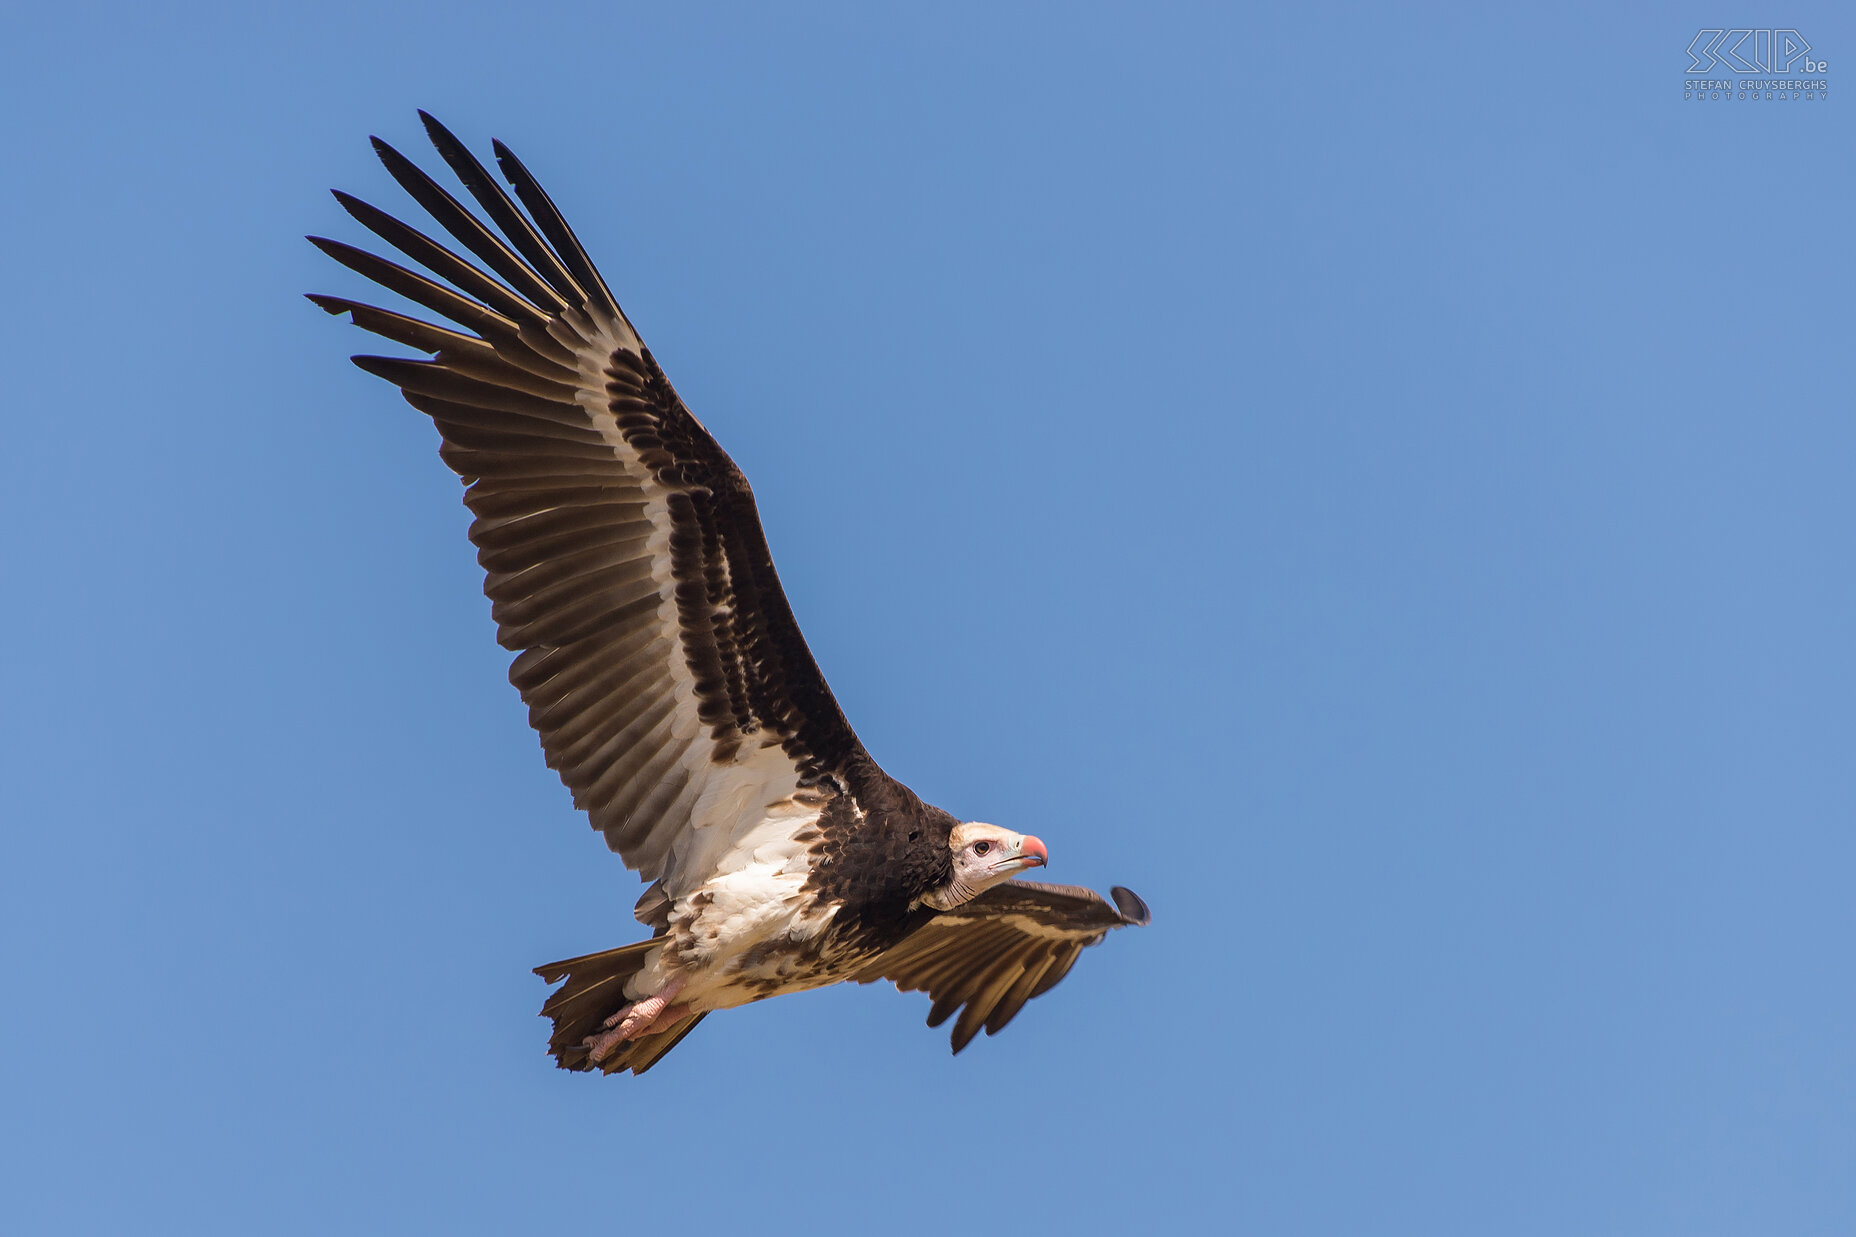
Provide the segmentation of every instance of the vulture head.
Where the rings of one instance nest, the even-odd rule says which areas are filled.
[[[972,899],[988,888],[1027,868],[1044,866],[1049,858],[1045,845],[1035,836],[1019,834],[991,824],[969,822],[957,825],[950,831],[949,844],[952,861],[952,875],[950,881],[923,897],[921,902],[938,910],[950,910]]]

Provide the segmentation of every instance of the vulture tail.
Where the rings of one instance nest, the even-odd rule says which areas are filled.
[[[707,1015],[698,1013],[662,1031],[621,1045],[613,1054],[597,1064],[591,1060],[584,1041],[605,1029],[604,1022],[630,1003],[624,992],[625,983],[643,967],[649,952],[662,942],[654,938],[619,948],[546,964],[534,970],[548,983],[566,980],[546,1001],[540,1013],[554,1021],[548,1049],[560,1068],[578,1071],[600,1070],[608,1074],[628,1069],[641,1075],[687,1035]]]

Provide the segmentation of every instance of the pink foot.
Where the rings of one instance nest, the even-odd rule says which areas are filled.
[[[670,1003],[684,986],[682,980],[674,980],[657,994],[629,1005],[607,1018],[603,1024],[606,1029],[584,1041],[592,1061],[597,1063],[605,1059],[621,1043],[666,1029],[689,1014],[689,1007],[685,1004],[674,1005]]]
[[[653,1017],[651,1021],[632,1030],[627,1037],[634,1039],[667,1031],[678,1022],[690,1015],[690,1007],[686,1004],[667,1005]]]

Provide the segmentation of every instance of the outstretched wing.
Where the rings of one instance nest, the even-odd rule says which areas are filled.
[[[464,329],[460,330],[337,297],[311,296],[315,304],[433,359],[356,356],[356,365],[395,384],[440,429],[442,459],[461,476],[500,643],[518,653],[510,671],[552,767],[625,863],[675,896],[700,882],[740,846],[764,844],[768,829],[796,833],[816,811],[815,787],[826,791],[859,746],[806,645],[778,581],[746,478],[675,393],[550,199],[514,155],[497,142],[497,161],[526,214],[449,131],[421,112],[431,139],[494,229],[386,143],[373,141],[390,174],[482,267],[381,211],[338,191],[337,199],[362,225],[451,286],[337,241],[309,238],[339,262]]]
[[[1048,991],[1064,978],[1084,948],[1100,941],[1112,928],[1149,923],[1149,910],[1138,896],[1118,885],[1111,890],[1112,901],[1086,888],[1007,880],[957,908],[939,914],[853,977],[860,983],[892,980],[900,991],[927,991],[933,1002],[926,1024],[935,1028],[964,1005],[951,1036],[953,1052],[959,1053],[983,1027],[989,1035],[1006,1026],[1027,1001]]]

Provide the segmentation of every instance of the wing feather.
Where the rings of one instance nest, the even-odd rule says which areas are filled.
[[[433,117],[421,110],[419,114],[431,141],[464,186],[502,232],[570,306],[580,304],[586,300],[586,294],[526,218],[479,162],[457,138]]]
[[[572,303],[547,283],[494,233],[424,172],[387,143],[376,137],[372,139],[373,147],[391,175],[428,213],[526,300],[550,312],[567,310]]]

